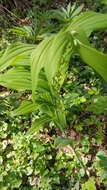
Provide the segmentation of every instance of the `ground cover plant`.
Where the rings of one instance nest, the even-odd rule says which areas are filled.
[[[16,27],[9,31],[19,35],[18,42],[11,45],[5,51],[1,52],[0,63],[0,84],[2,87],[1,100],[1,116],[0,143],[1,148],[0,157],[1,170],[0,179],[0,183],[1,189],[62,189],[80,189],[84,190],[93,189],[106,189],[107,181],[107,167],[106,169],[107,158],[105,153],[107,109],[106,83],[107,81],[107,55],[104,53],[94,48],[90,42],[93,34],[95,36],[94,32],[101,30],[102,31],[107,28],[107,14],[98,13],[86,11],[82,11],[83,5],[78,6],[69,4],[66,9],[47,11],[48,19],[45,28],[41,29],[44,21],[39,22],[38,28],[33,28],[32,26]],[[50,29],[53,24],[55,26]]]

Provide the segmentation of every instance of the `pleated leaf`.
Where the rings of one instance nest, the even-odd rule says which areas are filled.
[[[78,40],[79,45],[78,52],[83,61],[93,68],[101,75],[103,79],[107,82],[107,55],[106,55],[103,53],[98,51],[94,48],[91,47],[84,44],[79,41]]]
[[[49,47],[48,53],[46,58],[46,62],[44,66],[46,74],[47,77],[49,82],[51,83],[53,78],[58,71],[61,64],[61,59],[63,55],[66,51],[67,46],[70,42],[70,45],[72,50],[72,45],[73,45],[72,41],[72,37],[70,33],[68,32],[61,32],[57,34],[54,38],[52,42],[51,47]]]
[[[2,71],[6,69],[6,68],[12,64],[15,64],[15,61],[17,61],[17,57],[23,56],[22,57],[25,55],[26,57],[26,53],[28,56],[28,54],[30,55],[33,50],[34,50],[36,46],[35,45],[27,44],[20,43],[16,43],[11,45],[7,48],[7,49],[3,55],[0,59],[0,71]]]
[[[32,112],[36,110],[36,105],[32,103],[34,102],[31,101],[23,101],[19,107],[11,113],[13,114],[11,115],[15,116],[20,115],[24,115],[28,113]]]
[[[32,96],[34,102],[35,100],[35,91],[37,87],[38,76],[39,76],[40,71],[43,67],[46,62],[46,58],[53,38],[51,37],[49,38],[48,38],[44,40],[43,39],[43,43],[42,41],[33,52],[31,58],[31,70],[32,86]]]
[[[71,34],[69,32],[63,33],[61,32],[54,36],[50,37],[46,39],[41,43],[40,44],[35,50],[32,55],[31,62],[32,63],[31,66],[32,86],[32,94],[34,102],[35,100],[35,92],[37,85],[38,77],[41,69],[44,67],[47,79],[51,85],[52,80],[59,68],[61,60],[62,57],[67,45],[71,42],[72,38]],[[72,47],[71,48],[72,50]]]
[[[8,88],[20,91],[31,90],[32,87],[31,82],[31,78],[30,71],[26,69],[25,70],[22,66],[22,68],[13,68],[9,70],[3,74],[0,75],[0,85],[4,86]]]
[[[80,29],[84,30],[88,38],[89,35],[90,37],[91,32],[105,29],[106,27],[107,29],[107,14],[104,14],[92,12],[85,12],[83,13],[74,19],[72,23],[68,26],[67,30],[70,30],[75,31],[79,33],[79,30],[82,30]]]
[[[13,58],[11,63],[9,64],[12,66],[29,66],[30,68],[30,58],[32,51],[33,50],[30,50],[28,51],[23,54],[17,56]]]

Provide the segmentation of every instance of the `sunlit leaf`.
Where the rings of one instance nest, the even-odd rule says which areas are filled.
[[[78,40],[79,46],[78,51],[80,55],[80,56],[83,60],[86,63],[93,68],[101,75],[103,79],[107,82],[107,55],[104,54],[91,47],[84,44],[79,41]]]
[[[24,67],[21,67],[17,68],[13,68],[9,70],[3,74],[0,75],[0,85],[4,86],[8,88],[20,91],[29,90],[31,90],[32,86],[31,85],[31,78],[30,71],[26,69],[22,68]]]
[[[15,110],[12,112],[12,115],[16,116],[17,115],[24,115],[31,112],[35,111],[37,108],[38,107],[34,104],[32,103],[34,102],[30,101],[24,100],[26,101],[23,101],[19,107]]]
[[[107,14],[96,13],[94,12],[88,12],[88,11],[83,13],[77,17],[75,17],[75,18],[71,24],[69,25],[67,30],[71,30],[75,31],[79,33],[80,28],[81,29],[86,32],[87,37],[90,36],[91,32],[95,31],[104,30],[106,27],[107,29]]]
[[[0,59],[0,71],[3,71],[4,70],[12,64],[15,64],[15,61],[17,61],[17,57],[23,56],[21,57],[23,57],[29,54],[34,50],[36,46],[35,45],[20,43],[16,43],[11,45],[7,48],[7,49],[3,55]]]

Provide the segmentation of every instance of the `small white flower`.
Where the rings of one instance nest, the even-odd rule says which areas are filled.
[[[5,139],[2,143],[2,146],[3,150],[7,147],[7,143],[8,144],[6,140]]]

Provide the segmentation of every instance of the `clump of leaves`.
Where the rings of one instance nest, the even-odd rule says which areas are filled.
[[[68,8],[63,8],[62,6],[61,10],[52,10],[51,13],[51,18],[57,19],[59,22],[63,23],[67,23],[71,22],[74,17],[79,15],[81,12],[84,6],[83,4],[81,5],[77,8],[76,7],[76,3],[74,3],[71,7],[71,3],[69,3],[67,7]]]

